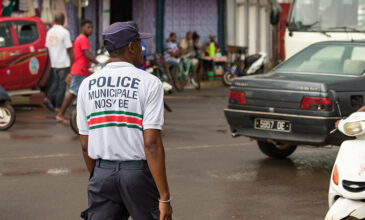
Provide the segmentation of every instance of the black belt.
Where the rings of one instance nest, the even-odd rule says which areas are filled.
[[[121,161],[114,161],[99,159],[96,161],[96,165],[97,167],[108,168],[114,168],[118,169],[127,168],[143,168],[147,166],[147,164],[146,160],[139,160]]]

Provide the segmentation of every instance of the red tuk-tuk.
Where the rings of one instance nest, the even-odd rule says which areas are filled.
[[[0,17],[0,86],[5,90],[0,90],[2,92],[6,91],[10,97],[16,95],[28,95],[39,92],[41,87],[45,86],[48,76],[50,65],[48,54],[45,44],[46,34],[47,30],[45,25],[40,18],[36,17],[17,18],[7,17]],[[9,98],[2,100],[0,95],[0,130],[5,130],[10,128],[15,118],[14,111],[8,103],[9,102]]]

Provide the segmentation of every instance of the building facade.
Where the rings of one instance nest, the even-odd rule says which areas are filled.
[[[216,35],[219,46],[224,50],[225,45],[248,46],[250,54],[262,51],[268,53],[271,58],[274,53],[274,46],[276,42],[274,31],[269,21],[271,9],[274,4],[291,2],[288,0],[283,0],[279,1],[273,0],[198,0],[33,0],[13,0],[18,8],[28,8],[18,6],[26,4],[37,3],[36,14],[45,18],[46,23],[51,23],[53,15],[42,12],[45,6],[50,8],[49,12],[63,11],[67,16],[67,26],[70,31],[73,40],[80,32],[79,27],[81,19],[90,19],[94,25],[94,32],[90,39],[93,52],[94,52],[103,45],[101,34],[111,23],[119,21],[128,21],[132,20],[138,25],[141,32],[148,32],[153,34],[153,39],[146,40],[148,53],[162,52],[164,47],[165,42],[171,32],[175,32],[178,36],[179,40],[183,38],[188,31],[197,32],[200,36],[200,43],[202,44],[209,41],[209,35]]]

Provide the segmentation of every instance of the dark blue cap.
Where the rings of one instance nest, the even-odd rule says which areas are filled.
[[[105,46],[105,47],[109,52],[122,47],[137,39],[145,39],[150,38],[153,36],[151,34],[147,33],[138,33],[137,29],[133,26],[127,22],[116,22],[111,25],[103,32],[102,37],[104,42],[106,41],[110,42],[110,45]]]

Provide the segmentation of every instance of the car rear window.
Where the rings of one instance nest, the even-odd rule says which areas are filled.
[[[317,73],[337,74],[348,75],[362,75],[365,70],[365,46],[358,44],[315,44],[317,45],[312,45],[301,51],[277,67],[275,71],[288,72]]]
[[[4,22],[5,23],[0,23],[0,48],[5,47],[10,47],[14,45],[10,28],[9,24]]]
[[[19,43],[21,45],[29,44],[34,42],[38,39],[39,35],[37,27],[37,25],[35,22],[17,21],[16,21],[12,23],[12,24],[16,31]]]

